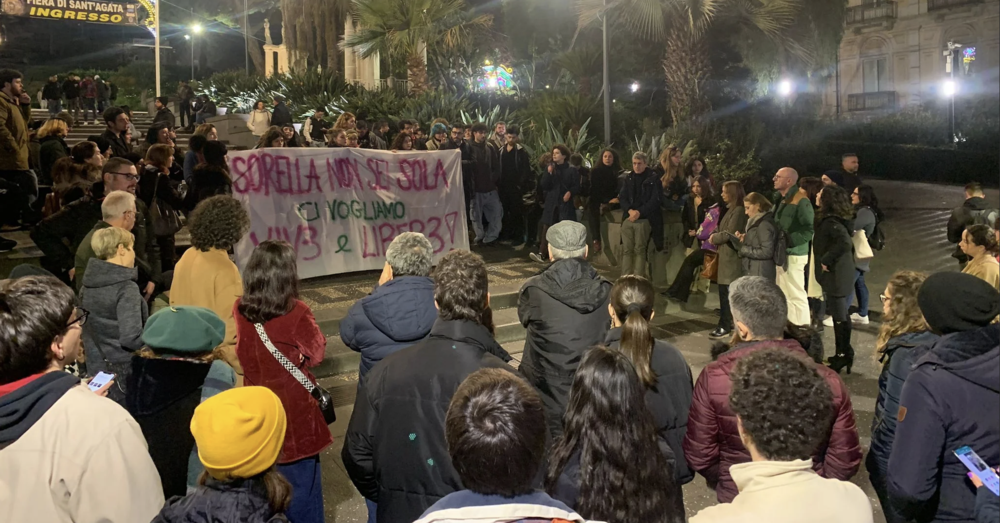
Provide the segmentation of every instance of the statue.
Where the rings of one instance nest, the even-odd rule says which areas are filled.
[[[263,24],[265,35],[265,45],[273,45],[272,37],[270,31],[270,26],[269,21],[266,17]]]

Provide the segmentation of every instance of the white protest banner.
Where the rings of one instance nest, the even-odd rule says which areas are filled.
[[[407,231],[421,232],[430,240],[437,260],[450,250],[470,248],[463,194],[460,150],[424,152],[393,152],[351,148],[268,148],[230,153],[229,162],[233,184],[233,196],[244,203],[250,214],[250,232],[235,248],[237,265],[244,268],[256,244],[268,239],[281,239],[289,242],[297,252],[299,278],[306,278],[357,271],[382,269],[386,248],[397,235]]]

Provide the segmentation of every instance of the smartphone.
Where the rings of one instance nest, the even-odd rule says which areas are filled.
[[[88,386],[91,391],[96,391],[105,386],[109,382],[115,378],[115,374],[106,373],[101,370],[88,384]]]
[[[954,453],[963,464],[974,474],[979,477],[985,487],[989,488],[994,494],[1000,496],[1000,477],[968,446],[964,446],[955,450]]]

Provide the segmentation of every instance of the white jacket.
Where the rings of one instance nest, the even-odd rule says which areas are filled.
[[[247,123],[248,128],[251,130],[254,136],[263,136],[270,127],[271,125],[271,113],[265,109],[263,110],[255,110],[251,111],[250,118]]]
[[[850,482],[824,478],[813,472],[810,460],[797,460],[788,462],[768,461],[743,463],[731,466],[730,473],[740,492],[730,504],[721,504],[704,509],[690,519],[690,523],[802,523],[873,523],[873,514],[869,499],[859,487]]]
[[[0,451],[0,522],[86,523],[125,523],[148,522],[160,511],[165,501],[159,475],[148,453],[147,444],[140,428],[127,411],[112,400],[98,396],[82,384],[69,390],[30,428],[12,444]]]

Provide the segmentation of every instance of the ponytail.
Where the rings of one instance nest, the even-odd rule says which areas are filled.
[[[652,351],[655,341],[651,332],[648,320],[643,315],[641,305],[633,303],[628,305],[626,318],[622,326],[622,333],[619,350],[630,360],[635,368],[641,382],[648,388],[655,384],[656,377],[651,368]]]

